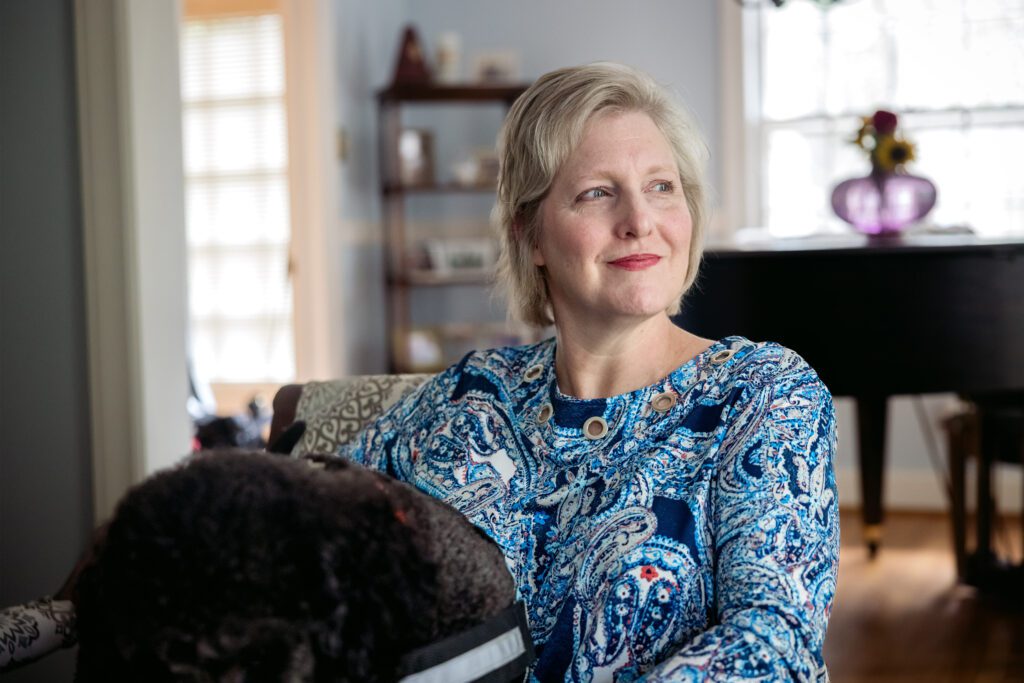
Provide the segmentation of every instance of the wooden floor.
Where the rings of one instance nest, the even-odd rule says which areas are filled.
[[[878,558],[870,561],[861,542],[858,514],[844,512],[841,519],[842,543],[838,589],[825,646],[825,656],[833,683],[1010,683],[1024,683],[1024,612],[978,594],[974,589],[956,585],[951,535],[946,517],[938,514],[889,513],[885,527],[885,540]],[[1021,525],[1004,522],[999,538],[1001,552],[1013,558],[1021,557]]]

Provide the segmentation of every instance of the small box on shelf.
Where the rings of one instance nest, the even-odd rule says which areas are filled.
[[[512,322],[496,323],[459,323],[411,328],[406,335],[404,342],[408,367],[400,369],[405,372],[439,372],[459,360],[472,350],[521,345],[539,341],[544,335],[543,331]],[[399,339],[395,343],[400,346],[403,342]]]
[[[493,268],[497,258],[497,246],[492,239],[484,237],[475,238],[467,237],[463,238],[441,238],[426,240],[424,244],[428,257],[429,266],[436,274],[446,275],[469,271],[483,272]]]

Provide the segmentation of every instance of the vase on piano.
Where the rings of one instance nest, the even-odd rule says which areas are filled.
[[[838,184],[832,194],[831,201],[833,209],[838,216],[861,232],[870,235],[895,234],[926,216],[935,205],[937,194],[934,184],[928,179],[903,172],[875,169],[868,176],[846,180]]]

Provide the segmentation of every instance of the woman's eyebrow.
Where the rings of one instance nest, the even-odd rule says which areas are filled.
[[[570,178],[570,182],[574,184],[605,179],[610,178],[614,178],[616,174],[610,170],[597,169],[599,170],[587,171]],[[671,165],[657,164],[650,167],[643,172],[643,175],[649,175],[662,173],[677,174],[676,168]]]
[[[611,171],[601,170],[583,172],[569,179],[573,184],[605,179],[614,177],[614,175]]]

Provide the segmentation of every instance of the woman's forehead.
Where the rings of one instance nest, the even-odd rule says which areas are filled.
[[[558,175],[570,181],[617,170],[625,163],[644,173],[653,172],[676,172],[676,165],[671,146],[659,128],[646,113],[635,111],[610,111],[596,113],[587,123],[579,142],[562,164]]]

